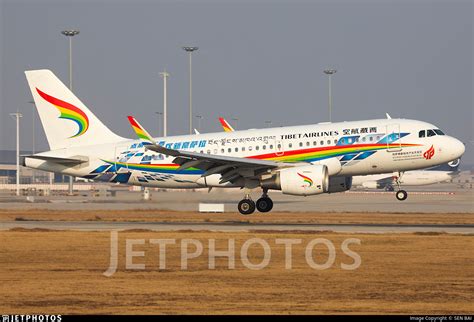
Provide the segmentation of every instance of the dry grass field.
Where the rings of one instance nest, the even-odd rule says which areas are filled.
[[[6,313],[36,313],[187,314],[235,313],[252,314],[274,313],[287,314],[349,314],[353,313],[424,314],[474,313],[474,236],[442,234],[363,234],[250,232],[246,233],[191,232],[164,232],[132,231],[119,233],[119,262],[117,274],[106,278],[103,273],[109,265],[110,233],[99,232],[30,231],[18,229],[0,232],[0,290],[2,295],[0,311]],[[204,252],[200,257],[189,260],[189,270],[180,270],[180,247],[168,245],[166,270],[159,270],[159,247],[148,242],[152,238],[175,238],[178,243],[185,238],[194,238],[204,243]],[[241,263],[239,254],[243,241],[253,237],[263,238],[270,244],[272,253],[270,265],[261,270],[249,270]],[[326,238],[336,246],[336,261],[328,270],[314,270],[305,262],[304,249],[308,242],[315,238]],[[208,269],[207,242],[208,238],[215,238],[218,249],[226,249],[228,238],[234,238],[236,246],[236,269],[227,269],[227,259],[218,259],[216,270]],[[126,239],[146,239],[146,244],[135,246],[134,251],[145,251],[145,258],[135,258],[134,262],[147,264],[145,270],[125,270],[125,243]],[[359,238],[362,244],[349,246],[362,258],[361,266],[355,270],[342,270],[340,263],[350,264],[354,261],[341,250],[340,244],[347,238]],[[275,238],[302,238],[302,244],[293,247],[293,270],[286,270],[284,265],[285,251],[283,245],[274,245]],[[263,252],[258,246],[249,250],[249,260],[255,263],[261,259]],[[326,261],[327,253],[320,245],[314,252],[315,260],[320,263]]]
[[[474,213],[408,213],[386,212],[382,213],[376,212],[273,212],[269,214],[257,214],[250,216],[243,216],[238,213],[204,214],[198,212],[151,210],[138,209],[134,210],[57,210],[32,209],[24,210],[0,209],[0,221],[27,220],[81,221],[135,221],[158,222],[192,222],[199,223],[206,222],[237,223],[241,222],[252,223],[297,223],[320,224],[351,224],[355,223],[362,224],[366,223],[391,224],[474,224]]]

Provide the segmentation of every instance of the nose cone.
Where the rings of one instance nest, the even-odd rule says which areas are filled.
[[[455,138],[451,138],[450,142],[449,143],[449,151],[453,158],[459,158],[464,154],[465,150],[465,145],[459,140]]]

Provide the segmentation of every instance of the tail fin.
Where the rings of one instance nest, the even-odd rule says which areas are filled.
[[[32,71],[25,71],[26,77],[40,117],[51,150],[72,147],[96,144],[117,142],[123,139],[112,132],[49,70],[34,70]]]
[[[143,126],[141,126],[137,120],[132,116],[128,116],[128,118],[129,122],[132,127],[132,128],[138,137],[144,145],[151,144],[155,144],[155,142],[152,137],[146,130]]]
[[[224,118],[220,117],[219,116],[219,120],[225,132],[233,132],[234,130],[233,128]]]

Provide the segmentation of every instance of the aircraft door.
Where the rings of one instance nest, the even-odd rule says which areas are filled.
[[[390,124],[386,126],[386,134],[385,139],[387,147],[387,151],[391,152],[395,152],[403,150],[402,149],[401,142],[400,129],[400,125],[398,124]]]
[[[274,142],[275,147],[274,148],[276,152],[274,153],[278,156],[283,156],[284,154],[284,141],[282,139],[276,138]]]

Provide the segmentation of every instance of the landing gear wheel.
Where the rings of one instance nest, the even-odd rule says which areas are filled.
[[[270,198],[266,197],[261,197],[263,198],[258,199],[256,203],[256,207],[259,212],[269,212],[273,207],[273,202]]]
[[[401,201],[405,200],[406,198],[407,200],[408,194],[407,192],[403,190],[400,190],[396,192],[396,198]]]
[[[256,207],[255,202],[249,199],[244,199],[239,202],[238,207],[239,212],[243,215],[248,215],[252,214],[255,210]]]

